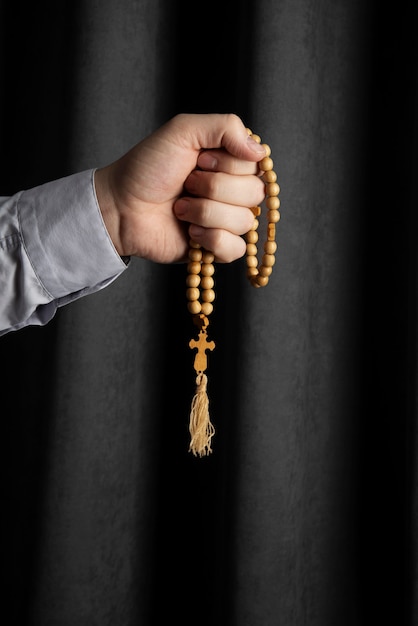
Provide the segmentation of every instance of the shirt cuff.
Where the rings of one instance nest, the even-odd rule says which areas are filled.
[[[22,192],[18,202],[18,212],[24,247],[37,278],[54,300],[79,291],[106,282],[120,274],[126,268],[126,264],[116,251],[104,223],[97,200],[94,184],[94,170],[87,170]]]

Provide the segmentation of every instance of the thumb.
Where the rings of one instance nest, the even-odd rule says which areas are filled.
[[[232,114],[178,114],[171,122],[178,124],[180,133],[190,146],[197,150],[219,148],[224,148],[232,155],[238,158],[251,161],[260,161],[266,154],[264,147],[258,143],[249,135],[245,126],[239,116]]]

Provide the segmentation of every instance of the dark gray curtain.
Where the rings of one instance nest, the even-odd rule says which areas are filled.
[[[188,453],[188,415],[194,388],[193,356],[187,344],[195,332],[185,306],[185,267],[160,266],[136,259],[122,277],[105,290],[61,309],[48,327],[25,329],[0,339],[2,370],[2,561],[5,577],[2,605],[8,624],[39,626],[152,626],[165,621],[212,626],[359,626],[383,623],[416,625],[416,536],[417,510],[416,479],[416,235],[417,109],[416,20],[412,9],[359,0],[274,0],[192,2],[135,0],[64,0],[38,3],[1,3],[1,195],[109,162],[177,112],[235,112],[271,146],[281,188],[282,218],[278,230],[278,255],[272,278],[266,289],[254,290],[246,283],[244,262],[216,268],[217,301],[210,328],[218,347],[209,357],[209,393],[216,434],[211,457],[198,459]]]

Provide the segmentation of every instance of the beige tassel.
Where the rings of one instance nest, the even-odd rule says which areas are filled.
[[[191,437],[189,449],[194,455],[200,457],[208,455],[212,452],[211,443],[211,439],[215,433],[215,429],[210,420],[209,411],[209,401],[207,393],[207,377],[204,373],[200,372],[196,379],[196,393],[192,401],[190,417],[189,430]]]

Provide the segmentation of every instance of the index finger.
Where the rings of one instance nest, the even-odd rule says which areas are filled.
[[[236,114],[178,114],[164,126],[174,132],[174,137],[182,143],[183,147],[190,148],[195,150],[223,148],[236,157],[253,161],[260,161],[266,154],[264,147],[257,142],[248,132],[241,119]]]

